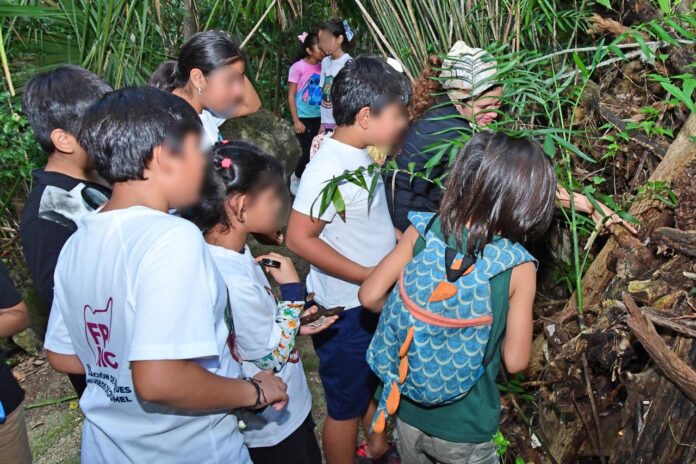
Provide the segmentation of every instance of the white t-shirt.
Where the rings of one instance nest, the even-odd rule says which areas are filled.
[[[205,151],[221,140],[221,136],[218,128],[227,120],[225,118],[221,118],[216,116],[208,110],[204,109],[202,113],[199,114],[204,130],[204,134],[201,138],[202,149]]]
[[[333,59],[330,55],[321,60],[321,69],[320,84],[322,91],[322,99],[320,111],[321,123],[330,126],[335,126],[335,121],[333,115],[333,104],[331,98],[331,90],[334,79],[337,74],[352,57],[347,52],[338,59]]]
[[[231,298],[231,308],[235,331],[235,348],[240,357],[247,360],[257,360],[270,353],[278,344],[281,339],[281,330],[275,322],[278,306],[270,285],[262,269],[255,261],[248,246],[243,254],[221,247],[209,245],[210,253],[228,287]],[[243,433],[246,444],[250,447],[267,447],[276,445],[293,433],[304,421],[310,412],[312,401],[299,354],[295,350],[288,361],[280,370],[278,374],[286,384],[289,399],[287,407],[281,412],[269,407],[261,413],[269,421],[263,428],[255,430],[248,428]],[[261,370],[251,362],[242,361],[243,375],[251,377]]]
[[[308,165],[302,177],[293,207],[298,212],[315,217],[328,222],[319,237],[343,256],[361,265],[371,267],[377,264],[395,247],[396,241],[392,221],[389,213],[384,185],[380,177],[372,195],[371,202],[368,206],[369,195],[367,190],[349,182],[343,182],[338,186],[345,203],[345,221],[338,215],[332,203],[324,214],[319,216],[320,201],[316,201],[329,180],[346,172],[368,166],[373,163],[366,150],[353,147],[326,136],[315,156]],[[332,276],[312,265],[307,280],[308,291],[315,293],[316,301],[326,307],[343,306],[347,309],[359,306],[358,294],[359,286]],[[372,177],[365,172],[364,176],[368,187],[372,184]]]
[[[214,374],[234,378],[240,377],[240,366],[232,357],[227,345],[229,331],[225,319],[227,292],[199,230],[186,220],[144,207],[132,207],[127,209],[86,215],[80,226],[63,247],[56,267],[54,296],[45,344],[46,349],[58,353],[78,356],[87,374],[87,388],[80,400],[80,406],[85,415],[81,454],[82,462],[133,462],[202,463],[251,462],[235,417],[229,413],[196,414],[183,412],[140,400],[135,393],[130,366],[130,361],[194,359]]]

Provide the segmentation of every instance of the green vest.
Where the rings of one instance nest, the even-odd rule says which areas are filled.
[[[487,366],[483,375],[464,398],[454,403],[435,407],[425,407],[402,396],[397,415],[399,419],[431,436],[456,443],[481,443],[490,441],[499,428],[500,418],[500,395],[496,381],[501,364],[500,344],[489,343],[486,349],[485,358],[489,358],[491,349],[497,351]],[[505,330],[509,305],[509,286],[512,269],[490,279],[493,316],[492,330],[490,337],[491,342],[502,340],[502,336]],[[424,241],[420,238],[413,249],[415,255],[424,247]],[[434,223],[432,230],[441,235],[439,220]],[[466,235],[463,239],[463,247],[466,248]]]

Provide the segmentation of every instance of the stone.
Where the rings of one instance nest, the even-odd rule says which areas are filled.
[[[255,113],[247,116],[227,120],[219,129],[224,138],[242,140],[258,146],[261,150],[277,159],[283,165],[286,175],[293,172],[301,153],[301,148],[295,134],[293,126],[290,122],[279,117],[265,109],[261,109]]]
[[[12,341],[21,348],[28,353],[34,356],[39,356],[42,347],[42,343],[36,333],[30,328],[28,328],[21,332],[20,332],[12,337]]]

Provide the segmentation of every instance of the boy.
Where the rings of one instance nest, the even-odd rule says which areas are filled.
[[[333,113],[338,126],[331,138],[326,138],[302,178],[289,221],[287,243],[293,252],[310,262],[311,268],[307,280],[308,290],[315,293],[316,301],[327,308],[341,306],[347,308],[333,327],[314,337],[314,345],[320,360],[319,372],[326,394],[328,414],[323,433],[323,444],[328,464],[354,463],[359,419],[361,419],[368,439],[368,447],[361,447],[358,458],[363,461],[390,462],[395,456],[383,434],[367,435],[376,406],[372,400],[376,381],[365,360],[366,352],[376,325],[376,318],[362,308],[357,298],[359,286],[376,264],[394,248],[396,241],[382,182],[379,178],[370,199],[369,191],[345,181],[339,188],[345,203],[344,220],[332,205],[319,218],[315,201],[328,181],[347,170],[351,171],[373,164],[366,149],[369,145],[392,146],[408,123],[405,111],[411,96],[411,86],[404,76],[381,59],[374,57],[361,57],[350,62],[338,73],[332,87]],[[371,186],[372,178],[365,173],[367,185]]]
[[[46,340],[49,361],[58,372],[86,373],[88,386],[79,403],[85,415],[81,455],[83,462],[166,462],[170,463],[225,462],[250,462],[235,416],[229,411],[241,407],[260,407],[286,401],[285,385],[269,371],[263,371],[251,379],[239,379],[241,370],[228,349],[228,301],[226,288],[213,263],[200,232],[191,222],[167,213],[170,208],[186,208],[197,201],[207,161],[200,149],[201,123],[193,108],[178,96],[150,87],[132,87],[109,93],[87,111],[77,140],[94,158],[98,173],[113,185],[113,195],[99,213],[84,216],[79,229],[67,240],[56,265],[54,297]]]
[[[92,161],[76,139],[82,115],[90,105],[113,89],[91,72],[76,66],[62,66],[52,71],[37,75],[26,84],[23,96],[23,107],[38,142],[49,158],[43,170],[33,170],[34,184],[26,202],[20,223],[20,233],[25,259],[44,311],[35,323],[37,331],[43,338],[53,297],[53,276],[59,253],[67,239],[74,233],[81,217],[104,203],[110,194],[110,190],[103,179],[96,174]],[[86,388],[84,376],[70,375],[70,381],[80,397]]]
[[[0,347],[0,463],[30,464],[32,460],[28,439],[23,405],[24,393],[5,361],[5,352]],[[29,324],[29,318],[27,308],[14,284],[4,263],[0,260],[0,337],[9,337],[26,328]]]
[[[40,299],[46,310],[46,315],[41,332],[45,332],[45,325],[53,297],[53,274],[58,256],[66,240],[75,232],[80,217],[104,203],[110,194],[110,190],[103,179],[96,174],[92,161],[76,140],[82,115],[90,105],[113,89],[90,71],[74,66],[62,66],[52,71],[36,75],[25,86],[23,97],[23,107],[38,142],[49,158],[43,170],[38,169],[33,172],[34,184],[27,200],[20,224],[20,233],[24,249],[24,255]]]

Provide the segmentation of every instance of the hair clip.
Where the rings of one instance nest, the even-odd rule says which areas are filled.
[[[344,27],[346,39],[347,39],[349,43],[353,38],[355,34],[349,25],[348,21],[344,19],[342,23]]]
[[[300,42],[304,43],[308,35],[308,32],[302,32],[301,34],[297,36]]]
[[[224,145],[228,144],[229,142],[229,140],[227,139],[222,139],[220,142]]]
[[[221,160],[220,165],[223,169],[228,169],[232,166],[232,162],[231,158],[228,158],[226,157]]]

